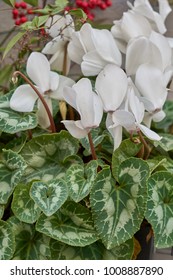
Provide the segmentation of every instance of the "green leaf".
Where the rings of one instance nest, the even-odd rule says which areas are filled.
[[[167,151],[172,151],[173,149],[173,136],[172,134],[168,134],[164,133],[165,134],[160,133],[159,135],[163,138],[159,141],[154,141],[154,143],[153,143],[155,147],[159,147],[158,146],[162,148],[164,151],[169,152]]]
[[[98,238],[98,237],[94,229],[91,212],[88,209],[81,205],[71,201],[72,202],[66,202],[55,214],[50,217],[46,217],[45,215],[41,215],[36,224],[36,230],[45,234],[57,240],[72,246],[78,246],[83,247],[91,244],[95,242]]]
[[[140,143],[135,143],[130,140],[131,139],[127,139],[123,141],[122,142],[118,149],[115,150],[112,157],[112,169],[113,175],[116,180],[118,179],[119,169],[119,167],[122,162],[130,157],[135,156],[140,150],[142,146],[142,144]]]
[[[4,205],[0,205],[0,218],[1,220],[4,214],[5,206]]]
[[[68,197],[68,191],[66,183],[61,179],[54,179],[46,183],[42,182],[34,182],[31,187],[30,191],[30,195],[37,205],[43,212],[46,216],[50,216],[56,212],[63,204],[67,199]]]
[[[21,154],[27,163],[28,167],[25,173],[24,180],[28,182],[34,180],[40,180],[44,182],[50,181],[50,180],[62,177],[64,176],[67,169],[71,164],[70,159],[69,162],[65,162],[66,159],[76,154],[78,150],[79,145],[77,140],[72,137],[67,131],[61,131],[60,133],[54,134],[46,134],[38,136],[34,138],[25,145],[21,152]]]
[[[14,192],[13,197],[12,203],[12,207],[11,207],[16,217],[21,221],[28,223],[35,223],[38,218],[41,212],[40,208],[39,208],[31,198],[29,194],[31,185],[29,184],[20,184],[22,183],[18,184]]]
[[[84,167],[83,165],[75,164],[73,165],[67,170],[65,179],[69,188],[69,194],[72,199],[76,202],[78,202],[80,201],[89,194],[90,191],[94,180],[97,174],[97,170],[98,166],[97,161],[91,161]]]
[[[2,0],[9,5],[13,6],[13,8],[16,1],[14,0]]]
[[[11,259],[14,253],[15,247],[15,240],[14,233],[11,227],[8,223],[4,221],[0,221],[0,260],[7,260]]]
[[[32,6],[38,6],[38,0],[26,0],[24,1]]]
[[[8,223],[11,227],[14,233],[15,237],[15,241],[16,245],[14,254],[12,259],[19,260],[43,260],[50,259],[50,251],[49,246],[50,238],[42,234],[38,233],[35,229],[35,225],[32,225],[24,223],[20,221],[14,216],[9,218]]]
[[[9,77],[11,77],[13,70],[13,65],[10,65],[8,64],[4,66],[0,72],[0,85],[4,85],[2,84],[10,80]]]
[[[148,182],[148,195],[147,208],[145,216],[149,223],[151,223],[154,233],[155,246],[158,248],[164,248],[169,247],[173,245],[173,186],[172,184],[173,180],[173,176],[170,172],[162,171],[154,173],[149,179]]]
[[[20,39],[24,36],[26,32],[20,32],[16,34],[9,42],[6,47],[3,55],[3,60],[9,52]]]
[[[104,250],[103,257],[104,260],[131,260],[133,255],[134,249],[134,242],[133,238],[130,239],[120,245],[115,247],[110,250]]]
[[[68,3],[68,1],[66,0],[55,0],[55,5],[57,5],[57,6],[62,8],[63,9]]]
[[[84,247],[77,247],[68,245],[53,239],[52,239],[50,243],[51,257],[51,259],[56,260],[101,260],[102,258],[104,248],[102,244],[100,244],[97,242]]]
[[[147,197],[146,180],[149,174],[149,167],[142,159],[130,158],[121,163],[119,169],[118,182],[120,186],[117,186],[111,174],[109,167],[105,168],[100,172],[99,172],[91,191],[90,202],[95,226],[99,235],[107,249],[111,249],[116,246],[120,245],[132,237],[139,228],[144,217],[146,206],[145,198]]]
[[[4,132],[13,134],[18,132],[26,130],[35,128],[37,125],[37,118],[35,114],[31,113],[22,113],[14,111],[13,110],[9,108],[10,101],[12,94],[12,92],[9,92],[9,93],[2,96],[0,96],[0,130]]]
[[[21,156],[14,152],[10,150],[3,150],[3,158],[1,162],[0,163],[0,179],[1,177],[0,186],[0,204],[6,204],[15,187],[20,181],[26,167],[26,164],[24,160]]]

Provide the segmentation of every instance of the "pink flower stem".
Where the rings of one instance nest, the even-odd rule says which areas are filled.
[[[54,121],[52,115],[48,106],[44,98],[40,93],[38,90],[33,84],[24,74],[19,71],[15,71],[13,75],[14,80],[19,74],[26,82],[27,83],[28,83],[35,92],[41,101],[47,113],[50,123],[50,125],[52,133],[55,133],[56,131],[56,129]]]

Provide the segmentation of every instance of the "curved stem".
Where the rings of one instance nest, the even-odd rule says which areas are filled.
[[[27,83],[28,83],[35,92],[41,101],[46,111],[49,118],[51,129],[53,134],[54,133],[56,132],[56,129],[54,121],[52,115],[48,106],[44,98],[40,93],[38,90],[32,83],[24,74],[19,71],[15,71],[13,75],[14,80],[19,74]]]
[[[144,157],[144,159],[148,159],[148,158],[150,154],[151,150],[144,138],[141,132],[142,131],[138,131],[138,134],[141,142],[143,143],[146,153]]]
[[[91,134],[89,131],[88,136],[89,142],[92,155],[93,160],[97,160],[97,155],[96,155],[94,146]]]

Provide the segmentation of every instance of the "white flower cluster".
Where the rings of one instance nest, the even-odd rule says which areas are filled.
[[[122,140],[122,129],[124,128],[131,134],[141,131],[148,138],[154,140],[161,140],[160,136],[150,129],[151,121],[160,122],[165,116],[163,106],[167,98],[167,85],[171,81],[173,73],[173,40],[164,36],[166,31],[165,20],[171,9],[167,0],[158,0],[159,6],[159,12],[154,11],[148,0],[135,0],[133,5],[128,2],[129,10],[123,13],[122,18],[113,22],[111,31],[103,29],[103,30],[93,28],[89,23],[85,23],[79,31],[75,31],[72,18],[68,14],[63,17],[57,15],[47,23],[47,31],[53,39],[43,48],[42,53],[32,53],[29,58],[27,64],[27,71],[28,75],[35,83],[45,98],[51,109],[51,102],[50,98],[54,98],[65,101],[78,111],[81,119],[76,121],[70,120],[63,121],[64,125],[74,137],[79,138],[85,137],[91,129],[99,126],[103,116],[103,112],[107,112],[106,126],[113,137],[114,141],[114,150],[118,147]],[[32,111],[37,98],[34,92],[27,85],[22,85],[16,89],[11,99],[11,106],[14,110],[23,111]],[[68,74],[70,67],[70,60],[80,65],[82,73],[85,77],[80,79],[77,83],[66,77],[58,75],[57,73],[50,71],[50,64],[52,69],[62,71],[64,66],[64,59],[66,62],[66,74]],[[38,108],[40,123],[43,127],[48,127],[49,121],[44,120],[46,114],[38,100]],[[89,76],[96,76],[94,88],[90,81]],[[52,55],[49,63],[44,54]],[[22,95],[25,90],[25,96]]]

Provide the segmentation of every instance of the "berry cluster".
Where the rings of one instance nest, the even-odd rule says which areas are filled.
[[[76,0],[75,2],[75,6],[78,8],[84,9],[83,10],[86,14],[88,18],[88,19],[93,20],[95,16],[91,11],[92,10],[96,8],[100,8],[100,9],[104,10],[110,6],[112,5],[112,4],[111,0]],[[67,7],[67,9],[70,9],[70,7]]]
[[[20,25],[28,21],[28,16],[33,13],[33,9],[28,6],[24,1],[20,1],[22,2],[16,2],[14,7],[12,11],[13,18],[15,21],[15,25]]]

